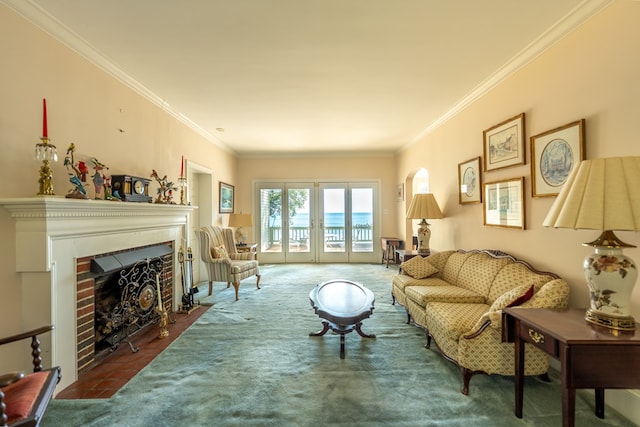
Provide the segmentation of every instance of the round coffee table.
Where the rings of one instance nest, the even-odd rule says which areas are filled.
[[[361,330],[362,320],[370,317],[373,312],[375,297],[373,292],[361,284],[347,280],[331,280],[317,285],[309,294],[310,303],[318,316],[322,319],[323,329],[317,332],[312,332],[308,336],[323,336],[330,329],[340,335],[340,358],[345,359],[345,334],[354,330],[363,338],[375,338],[375,334],[366,334]]]

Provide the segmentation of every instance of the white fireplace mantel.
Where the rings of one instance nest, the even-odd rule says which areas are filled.
[[[15,254],[16,272],[20,273],[22,326],[26,328],[33,328],[46,324],[54,324],[56,328],[51,335],[51,353],[43,353],[43,359],[47,365],[60,365],[65,373],[58,389],[62,389],[77,379],[76,330],[76,259],[99,254],[170,241],[174,241],[174,272],[179,271],[177,252],[181,246],[188,247],[188,232],[190,213],[196,208],[191,206],[71,199],[53,196],[40,197],[0,199],[0,204],[10,213],[15,225]],[[182,292],[179,275],[173,274],[173,310],[177,309]],[[43,336],[43,346],[47,339]],[[50,360],[44,360],[48,355]]]

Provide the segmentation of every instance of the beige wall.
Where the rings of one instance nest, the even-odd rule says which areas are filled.
[[[236,210],[241,209],[245,212],[252,210],[251,191],[254,182],[265,180],[278,180],[289,181],[293,180],[330,181],[359,181],[366,180],[379,181],[382,213],[381,235],[395,235],[399,233],[395,213],[399,204],[396,197],[396,180],[395,159],[391,156],[382,155],[375,157],[292,157],[239,158],[238,163],[238,172],[236,181],[238,185]]]
[[[432,221],[431,247],[442,249],[457,248],[498,248],[529,261],[537,268],[558,273],[570,283],[572,291],[570,304],[575,307],[587,307],[589,303],[587,289],[582,270],[582,259],[593,250],[580,244],[596,239],[600,232],[583,230],[545,229],[541,224],[555,198],[531,198],[530,148],[529,137],[582,118],[586,119],[586,158],[630,155],[640,156],[638,121],[640,111],[640,1],[616,0],[611,5],[452,119],[398,155],[398,180],[404,180],[422,166],[430,172],[430,186],[447,218]],[[482,154],[482,131],[522,112],[526,114],[526,165],[482,174],[485,182],[520,176],[525,176],[526,231],[483,227],[482,205],[458,205],[457,167],[459,163]],[[636,390],[607,391],[607,402],[634,422],[640,424],[640,393]],[[640,320],[640,286],[636,285],[632,298],[632,315]],[[618,236],[627,243],[640,246],[640,233],[618,232]],[[640,263],[640,248],[625,250],[627,255]],[[398,229],[406,229],[401,209],[397,209]]]
[[[34,149],[42,132],[42,97],[47,99],[48,109],[49,135],[58,150],[59,161],[53,165],[55,194],[63,197],[72,187],[62,160],[71,141],[76,144],[76,160],[95,157],[108,166],[110,174],[130,174],[149,178],[153,169],[175,181],[180,173],[181,155],[211,171],[213,180],[234,181],[236,161],[234,156],[216,146],[163,110],[76,54],[5,7],[0,5],[0,24],[6,37],[0,37],[0,50],[3,65],[0,69],[0,144],[3,154],[0,158],[0,198],[33,197],[38,191],[38,171],[40,164],[34,160]],[[0,312],[6,320],[20,307],[22,299],[30,297],[22,295],[19,274],[15,273],[15,252],[14,223],[7,211],[0,207]],[[0,321],[0,337],[21,331],[20,325],[15,322]],[[217,204],[217,184],[213,184],[213,202]],[[151,188],[154,196],[157,185],[152,183]],[[93,198],[93,187],[88,185],[89,193]]]
[[[531,262],[539,268],[556,272],[568,280],[572,286],[572,306],[583,307],[588,305],[588,297],[581,267],[583,258],[591,251],[580,244],[595,239],[599,233],[595,231],[555,230],[542,227],[542,222],[555,198],[531,198],[529,137],[581,118],[586,118],[586,157],[591,158],[624,155],[640,155],[637,121],[640,116],[640,42],[640,3],[622,0],[615,2],[500,85],[442,126],[398,155],[398,179],[404,179],[419,167],[426,167],[430,174],[431,191],[435,194],[447,218],[432,222],[432,247],[437,248],[499,248]],[[527,165],[483,173],[483,182],[525,176],[526,231],[483,227],[482,205],[458,205],[457,164],[482,154],[482,131],[521,112],[525,113]],[[619,237],[632,244],[640,245],[639,233],[619,232]],[[640,289],[635,289],[632,312],[640,320]],[[625,251],[631,257],[640,260],[640,249]],[[399,227],[404,229],[404,221],[398,211]]]

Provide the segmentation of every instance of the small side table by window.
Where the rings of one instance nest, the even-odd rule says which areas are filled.
[[[588,323],[585,319],[585,309],[556,310],[514,307],[503,309],[503,341],[515,343],[515,416],[522,418],[524,379],[525,343],[535,346],[561,362],[561,383],[563,426],[575,426],[575,394],[577,388],[595,388],[595,414],[600,418],[604,418],[604,392],[606,388],[627,389],[640,388],[640,332],[634,333],[620,332]]]
[[[236,244],[236,251],[239,253],[252,252],[256,252],[257,250],[257,243],[254,243],[250,244],[246,244],[242,245]]]
[[[393,237],[381,237],[382,263],[386,262],[386,266],[388,269],[389,262],[397,263],[396,252],[394,252],[398,249],[404,249],[404,241],[401,239]]]

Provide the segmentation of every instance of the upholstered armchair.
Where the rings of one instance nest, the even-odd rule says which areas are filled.
[[[235,291],[235,299],[238,300],[238,290],[240,285],[240,281],[253,276],[257,277],[256,288],[260,289],[259,284],[260,280],[259,265],[257,258],[256,253],[252,252],[238,253],[236,247],[235,240],[232,229],[215,226],[206,226],[195,230],[199,240],[201,260],[205,263],[209,278],[209,295],[212,295],[213,282],[226,282],[228,287],[233,284]]]
[[[21,372],[16,372],[0,375],[0,426],[16,427],[21,426],[38,426],[53,395],[55,388],[61,377],[61,367],[55,367],[44,370],[42,364],[39,335],[53,330],[53,326],[46,326],[6,338],[0,338],[0,345],[12,343],[31,338],[33,372],[25,375]]]

